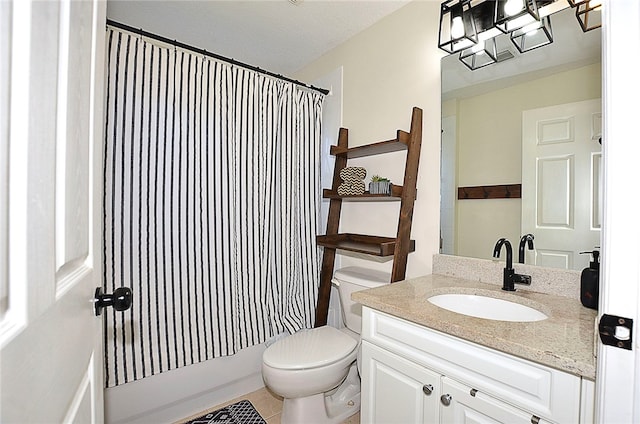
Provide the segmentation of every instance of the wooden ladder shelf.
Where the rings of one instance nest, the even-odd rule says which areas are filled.
[[[332,146],[330,153],[336,157],[332,188],[323,190],[323,197],[330,199],[326,235],[317,236],[317,244],[324,247],[315,323],[316,327],[326,325],[336,250],[344,250],[378,256],[393,256],[393,266],[391,276],[391,283],[405,279],[408,254],[415,250],[415,242],[410,237],[414,204],[416,197],[416,184],[422,137],[422,109],[413,107],[410,132],[398,130],[395,139],[352,148],[348,148],[348,129],[340,128],[337,146]],[[407,151],[403,182],[402,186],[393,185],[391,195],[371,194],[367,191],[362,195],[352,195],[344,196],[338,195],[338,187],[342,182],[339,172],[347,166],[347,159],[383,154],[403,150]],[[342,201],[400,201],[401,205],[398,219],[397,234],[395,238],[345,233],[338,233]]]

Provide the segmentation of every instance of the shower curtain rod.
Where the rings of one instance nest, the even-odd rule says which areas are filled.
[[[235,65],[260,73],[305,87],[305,88],[317,91],[325,95],[329,94],[329,90],[321,88],[292,79],[282,75],[273,73],[251,65],[220,55],[208,51],[204,49],[199,48],[149,32],[145,31],[140,28],[135,28],[125,24],[107,19],[107,25],[111,26],[146,37],[190,51],[201,54]]]

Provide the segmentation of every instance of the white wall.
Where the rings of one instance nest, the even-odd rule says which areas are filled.
[[[329,154],[331,146],[337,144],[338,131],[342,124],[343,82],[343,69],[339,67],[311,82],[313,86],[327,88],[330,92],[325,98],[322,112],[321,155],[321,182],[323,187],[329,187],[332,183],[335,158]],[[330,299],[327,320],[328,325],[338,328],[344,327],[338,291],[336,287],[331,287]],[[326,228],[330,203],[328,199],[322,199],[320,218],[318,224],[319,229]],[[341,268],[340,259],[338,256],[335,262],[336,269]],[[317,194],[322,197],[322,188]]]
[[[416,242],[416,251],[409,255],[407,278],[431,273],[432,254],[438,253],[439,230],[440,142],[440,59],[442,54],[437,47],[440,2],[414,1],[331,51],[297,73],[296,78],[305,81],[312,81],[338,67],[343,66],[343,126],[349,129],[349,143],[351,147],[395,138],[397,129],[409,130],[412,107],[417,106],[423,109],[423,137],[418,180],[418,191],[413,218],[412,237]],[[356,202],[343,202],[340,231],[387,236],[396,236],[399,204]],[[369,178],[376,173],[388,177],[395,183],[402,184],[405,152],[352,160],[350,164],[367,168]],[[388,270],[392,269],[390,261],[381,263],[352,256],[342,256],[342,266],[359,265]]]

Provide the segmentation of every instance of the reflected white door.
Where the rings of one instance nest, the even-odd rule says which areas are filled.
[[[0,288],[0,422],[15,423],[102,422],[102,353],[96,346],[101,338],[101,320],[94,316],[92,299],[95,287],[101,285],[100,245],[101,209],[101,172],[103,61],[106,1],[45,1],[0,1],[0,94],[0,155],[2,175],[0,193],[3,212],[0,223]]]
[[[581,269],[589,266],[589,255],[578,256],[580,251],[590,251],[600,244],[601,216],[601,146],[600,141],[602,124],[601,99],[585,101],[523,111],[522,182],[522,234],[533,233],[535,238],[535,253],[529,253],[526,262],[543,266],[568,269]]]

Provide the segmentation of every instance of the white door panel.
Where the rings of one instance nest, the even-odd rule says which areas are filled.
[[[592,199],[596,200],[593,205],[592,203],[591,224],[592,229],[602,230],[602,211],[603,205],[602,198],[603,200],[602,191],[603,178],[602,171],[602,152],[593,152],[591,156],[591,166],[593,178],[592,178],[590,190]]]
[[[600,245],[600,218],[601,212],[600,168],[601,146],[599,142],[601,131],[601,99],[585,101],[523,111],[522,217],[522,234],[533,233],[535,238],[535,253],[527,253],[534,256],[528,263],[557,268],[578,269],[586,267],[589,261],[588,255],[579,258],[579,251],[588,251]]]
[[[574,200],[575,194],[573,188],[574,184],[575,155],[566,155],[568,156],[540,157],[537,164],[536,221],[536,227],[554,228],[570,230],[574,229]]]
[[[103,63],[106,1],[24,1],[2,2],[0,11],[3,37],[11,40],[10,45],[2,44],[1,57],[10,63],[9,71],[2,67],[0,88],[11,87],[2,91],[2,104],[10,105],[0,115],[8,130],[0,132],[0,151],[7,151],[7,183],[0,192],[8,201],[8,213],[0,229],[0,236],[8,247],[0,263],[8,265],[0,274],[6,278],[2,291],[2,307],[0,317],[0,371],[0,422],[103,422],[101,320],[95,317],[92,299],[95,287],[101,285],[101,170]]]

